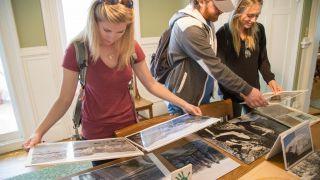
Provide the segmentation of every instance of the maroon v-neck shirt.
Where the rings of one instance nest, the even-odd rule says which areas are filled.
[[[120,129],[129,125],[136,123],[133,106],[128,88],[128,84],[132,77],[132,69],[130,65],[122,70],[112,69],[105,65],[101,59],[99,58],[96,63],[93,63],[90,58],[87,70],[85,92],[82,114],[82,135],[87,139],[97,139],[111,137],[116,129]],[[67,48],[62,67],[76,72],[80,72],[76,61],[75,49],[72,44]],[[136,41],[135,46],[135,52],[137,56],[137,59],[135,63],[139,63],[145,59],[145,55],[138,43]]]

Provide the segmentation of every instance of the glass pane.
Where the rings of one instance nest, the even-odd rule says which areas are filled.
[[[85,26],[88,13],[88,10],[92,1],[93,0],[80,0],[82,1],[76,0],[62,0],[63,11],[65,27],[67,44],[68,43],[70,43],[73,38],[81,32],[84,27]]]
[[[12,132],[19,130],[18,129],[11,100],[7,84],[5,76],[4,68],[1,57],[0,58],[0,123],[0,134],[6,134]]]

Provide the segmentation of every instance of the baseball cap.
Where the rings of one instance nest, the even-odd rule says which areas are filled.
[[[233,11],[235,7],[234,6],[232,2],[232,0],[213,0],[214,4],[220,11],[224,12],[228,12]]]

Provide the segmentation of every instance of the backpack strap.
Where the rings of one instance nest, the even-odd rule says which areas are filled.
[[[88,52],[87,47],[84,42],[76,41],[72,43],[73,44],[75,48],[76,56],[77,63],[79,68],[79,81],[81,85],[81,87],[80,92],[78,96],[76,106],[73,115],[73,122],[74,126],[73,127],[75,131],[74,139],[75,138],[77,140],[81,140],[81,138],[79,134],[78,129],[80,127],[82,116],[82,104],[84,94],[84,90],[86,81],[86,74],[88,63]]]
[[[73,43],[75,47],[77,63],[79,68],[79,79],[82,89],[84,89],[86,81],[85,76],[86,78],[86,72],[88,65],[88,52],[87,47],[84,42],[76,41]]]
[[[132,106],[135,118],[137,123],[139,122],[138,116],[137,112],[135,108],[135,92],[136,94],[135,90],[137,90],[136,81],[135,83],[136,79],[134,79],[135,75],[134,73],[135,73],[133,69],[135,63],[137,59],[137,57],[136,53],[133,53],[130,57],[130,65],[132,69],[133,77],[130,82],[129,81],[128,88],[130,93],[131,101],[133,106]]]

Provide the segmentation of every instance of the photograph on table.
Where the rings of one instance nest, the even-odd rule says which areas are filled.
[[[251,112],[252,113],[245,114],[237,118],[235,118],[227,122],[237,125],[235,126],[237,126],[242,128],[254,134],[265,137],[270,140],[269,142],[273,144],[267,146],[271,147],[276,140],[279,134],[289,129],[289,127],[278,122],[270,118],[265,117],[261,115]]]
[[[113,139],[104,139],[97,141],[86,141],[88,142],[84,143],[81,141],[76,141],[72,143],[74,152],[74,157],[94,156],[95,154],[104,153],[117,153],[135,151],[137,150],[135,146],[134,146],[126,140],[124,139],[119,139],[115,138]]]
[[[101,160],[136,156],[143,155],[143,153],[126,139],[124,138],[110,138],[106,139],[91,140],[77,141],[64,142],[54,143],[43,143],[31,148],[29,152],[27,161],[26,166],[41,165],[46,165],[71,162],[86,161]]]
[[[123,180],[127,179],[134,180],[148,180],[152,179],[156,180],[165,178],[165,174],[161,171],[151,159],[148,155],[144,155],[146,156],[141,156],[125,161],[106,167],[79,175],[74,176],[69,178],[64,178],[66,179],[77,180],[95,180],[99,179],[108,180],[123,179]]]
[[[268,92],[263,94],[263,97],[270,103],[279,103],[284,101],[289,100],[296,97],[300,95],[302,95],[308,91],[304,90],[298,90],[296,91],[282,91],[276,94],[275,94],[272,92]]]
[[[293,173],[297,175],[302,179],[313,179],[315,180],[320,179],[320,152],[313,152],[313,153],[295,165],[291,168],[289,170]]]
[[[270,117],[271,118],[281,123],[290,127],[293,127],[305,121],[315,121],[320,119],[319,117],[308,114],[303,112],[296,109],[291,108],[280,104],[269,104],[271,105],[265,107],[261,107],[257,108],[255,112],[264,116]]]
[[[274,141],[265,137],[252,133],[232,123],[222,123],[217,125],[211,126],[202,131],[197,132],[198,135],[206,140],[215,144],[224,150],[245,163],[248,164],[254,161],[267,153],[273,145]]]
[[[168,144],[184,137],[190,134],[205,128],[211,125],[220,121],[220,119],[208,117],[200,116],[195,116],[187,114],[180,116],[173,119],[157,125],[151,127],[143,130],[132,135],[126,136],[130,141],[143,149],[149,152],[153,150]]]
[[[28,154],[28,159],[26,165],[27,166],[35,165],[40,164],[54,163],[56,162],[57,163],[66,161],[68,159],[67,155],[69,147],[69,144],[67,143],[57,143],[47,144],[43,143],[38,145],[33,148],[31,148]]]
[[[230,172],[241,165],[230,158],[229,158],[224,155],[201,140],[195,140],[183,145],[180,147],[176,147],[163,152],[160,155],[176,168],[181,168],[191,163],[192,165],[192,169],[193,173],[192,178],[195,179],[216,179]]]
[[[279,104],[271,104],[265,107],[260,107],[256,108],[257,112],[272,118],[276,119],[281,116],[286,115],[290,113],[294,112],[294,110],[283,105]]]
[[[287,170],[294,165],[313,152],[313,148],[311,134],[309,123],[307,120],[299,125],[289,130],[284,134],[281,137],[282,149],[284,158],[285,166]]]

